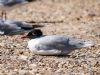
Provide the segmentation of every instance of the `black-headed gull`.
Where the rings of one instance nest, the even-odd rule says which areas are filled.
[[[40,27],[42,27],[42,25],[31,25],[28,23],[20,21],[8,20],[2,20],[1,18],[0,23],[0,35],[13,35],[20,34],[24,33],[29,32],[35,28]]]
[[[31,35],[31,39],[33,36],[33,40],[32,38],[28,43],[28,47],[34,54],[47,55],[65,55],[72,51],[72,50],[85,47],[93,46],[95,44],[93,42],[85,41],[80,40],[80,39],[69,37],[62,36],[58,35],[44,36],[43,35],[41,30],[37,29],[36,29],[32,31],[25,37],[30,37]]]

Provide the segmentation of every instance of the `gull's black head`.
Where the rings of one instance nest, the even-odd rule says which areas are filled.
[[[30,34],[31,33],[35,36],[39,37],[43,35],[42,31],[39,29],[35,29],[32,31],[28,33]]]
[[[43,35],[42,31],[39,29],[34,29],[31,31],[25,36],[22,38],[37,38]]]

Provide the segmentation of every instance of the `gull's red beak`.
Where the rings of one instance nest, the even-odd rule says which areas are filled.
[[[21,36],[21,40],[22,38],[23,40],[29,37],[26,36],[28,35],[25,35]]]

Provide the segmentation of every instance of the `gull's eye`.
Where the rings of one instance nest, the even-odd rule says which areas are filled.
[[[78,43],[81,45],[83,45],[83,43]]]
[[[32,33],[32,35],[35,35],[35,33]]]

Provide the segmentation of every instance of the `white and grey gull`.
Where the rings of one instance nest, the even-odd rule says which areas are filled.
[[[45,55],[66,55],[73,50],[80,48],[93,46],[95,44],[93,42],[89,41],[84,41],[76,38],[64,36],[58,35],[54,35],[46,36],[44,35],[43,37],[43,34],[41,30],[39,29],[35,29],[32,31],[26,36],[23,38],[29,37],[34,38],[29,41],[28,42],[28,46],[27,46],[34,54]]]
[[[0,35],[16,35],[24,33],[27,33],[31,31],[36,28],[40,27],[44,27],[41,25],[32,25],[29,23],[22,21],[8,20],[4,20],[0,19]]]

